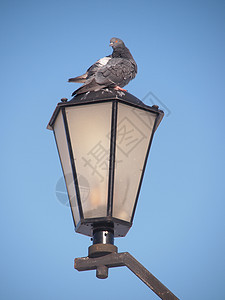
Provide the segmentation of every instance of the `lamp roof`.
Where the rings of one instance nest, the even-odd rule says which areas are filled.
[[[52,126],[56,118],[61,107],[65,107],[69,106],[90,104],[94,103],[110,101],[114,100],[118,100],[120,102],[144,109],[158,114],[159,116],[155,129],[158,129],[157,128],[161,121],[164,115],[163,111],[159,109],[157,105],[149,106],[145,104],[139,99],[131,94],[130,93],[107,88],[108,89],[104,89],[97,91],[88,92],[74,96],[70,101],[65,101],[65,98],[62,99],[62,102],[58,103],[56,108],[47,126],[47,129],[52,130]]]

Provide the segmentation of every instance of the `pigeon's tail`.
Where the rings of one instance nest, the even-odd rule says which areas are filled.
[[[73,82],[82,83],[86,82],[87,77],[87,73],[84,74],[80,76],[76,76],[78,77],[68,79],[68,82]]]
[[[92,81],[87,84],[85,84],[76,90],[72,93],[72,96],[76,96],[74,95],[79,94],[85,93],[89,91],[97,91],[101,89],[106,87],[106,85],[99,85],[95,80],[94,78]]]

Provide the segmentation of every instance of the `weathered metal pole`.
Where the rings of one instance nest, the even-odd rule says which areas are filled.
[[[108,268],[126,266],[140,279],[156,294],[163,300],[180,300],[165,286],[152,274],[128,252],[121,253],[117,253],[117,248],[110,248],[114,245],[106,244],[96,244],[96,248],[99,257],[90,257],[76,258],[74,264],[75,269],[79,271],[93,270],[96,269],[96,276],[101,279],[107,278],[108,274]],[[110,254],[105,254],[101,255],[101,249],[103,254],[107,252]],[[91,247],[95,246],[94,244],[93,246],[89,247],[89,254]]]

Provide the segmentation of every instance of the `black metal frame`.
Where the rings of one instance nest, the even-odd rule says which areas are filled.
[[[112,104],[112,108],[111,127],[111,132],[110,147],[110,151],[109,170],[108,191],[108,195],[107,212],[107,216],[108,216],[112,217],[113,201],[114,178],[115,170],[115,163],[116,143],[117,123],[118,106],[118,102],[117,101],[113,101]]]
[[[155,106],[151,107],[147,106],[132,95],[128,93],[124,93],[125,97],[113,91],[114,94],[106,92],[92,92],[88,94],[78,95],[68,102],[62,102],[58,104],[48,125],[47,129],[54,129],[54,123],[60,110],[62,111],[63,120],[66,134],[74,182],[75,186],[79,212],[80,216],[80,221],[76,224],[74,219],[75,228],[76,232],[84,234],[84,235],[93,236],[93,230],[97,227],[113,230],[114,236],[117,237],[126,235],[132,225],[143,178],[151,145],[155,130],[163,117],[164,113]],[[77,176],[75,162],[74,160],[69,131],[65,108],[71,106],[81,106],[91,104],[107,103],[105,102],[109,102],[112,104],[111,125],[110,150],[109,176],[108,183],[108,191],[107,214],[107,218],[94,218],[84,219],[84,218],[80,196],[79,184]],[[115,164],[116,142],[117,123],[118,103],[126,104],[132,107],[137,108],[153,113],[157,115],[155,121],[147,150],[143,168],[137,192],[131,219],[130,222],[118,219],[113,217],[113,200],[114,182]]]
[[[67,119],[66,116],[65,109],[63,106],[62,111],[63,120],[66,134],[68,148],[69,150],[69,154],[72,171],[75,188],[75,192],[77,197],[78,207],[79,212],[80,216],[80,220],[84,218],[83,211],[81,203],[80,192],[77,175],[75,163],[75,160],[74,160],[72,148],[70,136]]]
[[[77,225],[75,229],[77,233],[80,233],[89,236],[93,237],[93,230],[99,227],[105,230],[111,229],[113,225],[114,236],[117,237],[122,237],[126,236],[127,233],[132,225],[132,223],[131,222],[127,222],[113,217],[107,216],[108,217],[91,218],[80,220]]]
[[[133,222],[134,217],[136,209],[139,196],[141,188],[142,182],[143,180],[146,167],[149,154],[151,146],[153,139],[154,133],[156,129],[157,123],[158,125],[160,115],[158,115],[156,119],[154,124],[152,133],[147,150],[144,163],[143,170],[141,176],[140,183],[139,181],[139,186],[137,192],[136,198],[133,210],[133,213],[131,218],[131,222]]]
[[[60,154],[58,145],[54,130],[53,131],[55,140],[58,153],[59,154],[60,162],[63,172],[63,175],[65,183],[66,183],[66,179],[65,174],[63,169],[62,160]],[[68,193],[67,184],[66,186],[67,192],[70,205],[70,208],[73,218],[74,227],[76,228],[75,216],[74,215],[72,208],[72,204],[69,197],[69,191]],[[75,192],[76,194],[76,189]]]

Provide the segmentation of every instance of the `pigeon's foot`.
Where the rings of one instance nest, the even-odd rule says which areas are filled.
[[[127,90],[122,88],[118,86],[114,87],[115,91],[116,90],[127,92]]]

